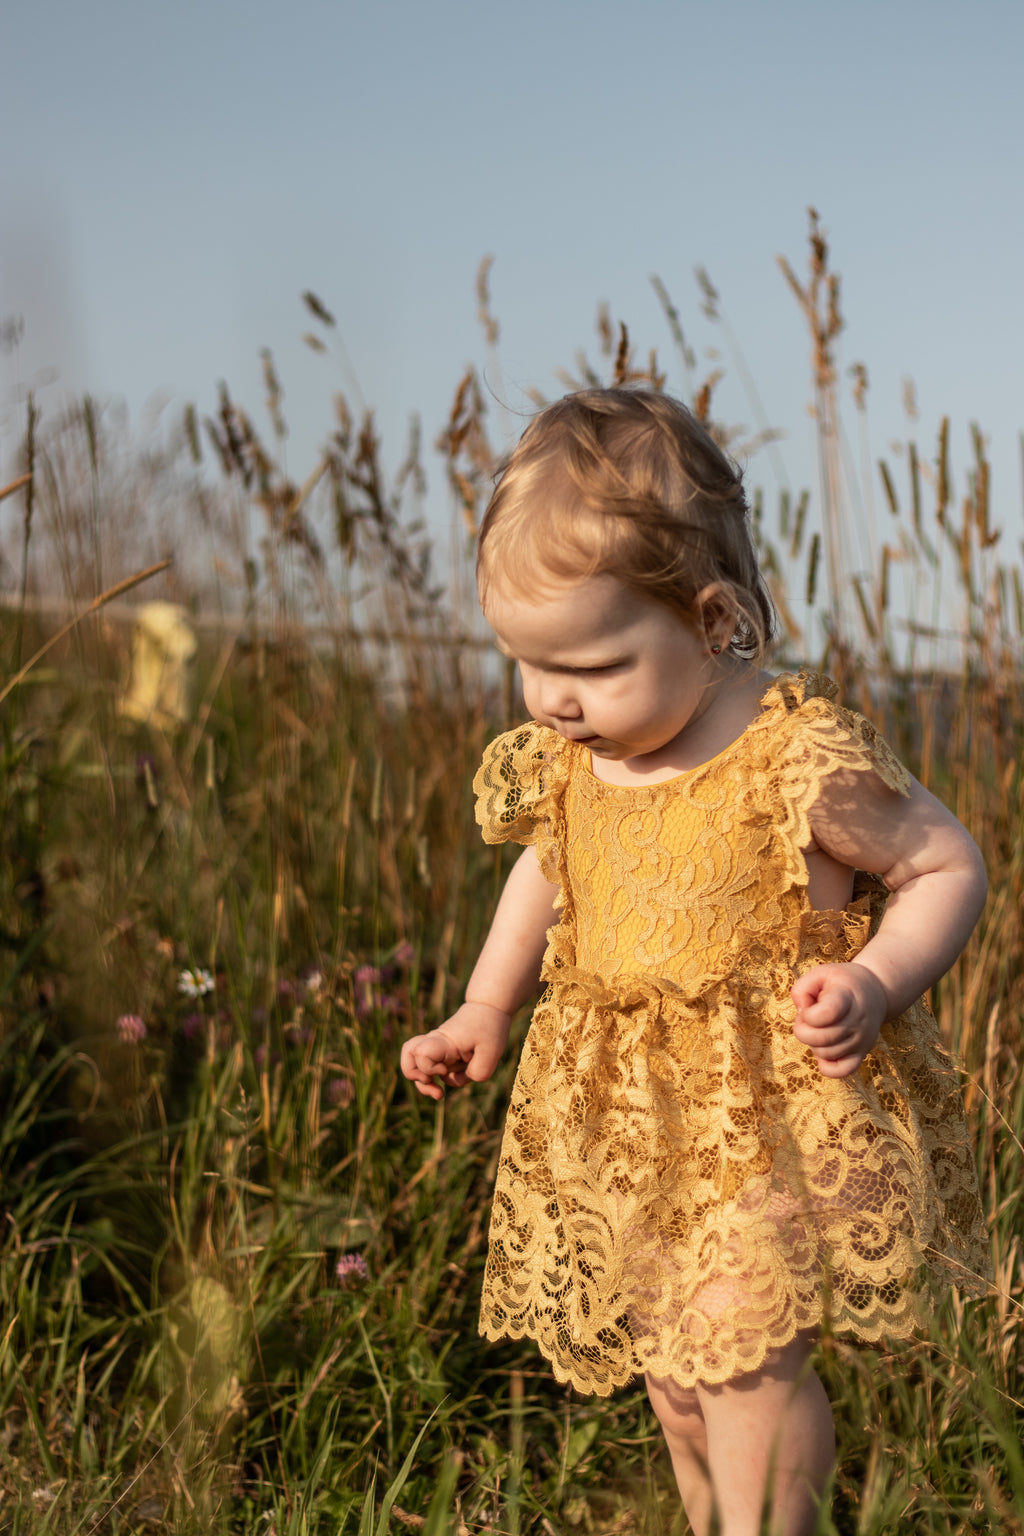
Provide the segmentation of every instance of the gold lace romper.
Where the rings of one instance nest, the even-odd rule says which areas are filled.
[[[924,1002],[888,1023],[857,1074],[828,1080],[793,1034],[792,979],[815,964],[854,959],[885,905],[882,882],[858,876],[863,894],[842,911],[812,910],[802,849],[812,841],[807,817],[823,778],[838,769],[867,769],[905,795],[910,778],[868,721],[833,704],[835,685],[823,678],[782,676],[766,691],[759,716],[729,748],[696,770],[650,786],[611,786],[592,776],[588,751],[531,722],[493,742],[474,783],[485,840],[536,843],[541,869],[561,888],[542,973],[547,986],[529,1030],[509,1110],[497,1178],[480,1327],[489,1338],[532,1336],[562,1381],[603,1396],[641,1370],[689,1387],[758,1368],[767,1353],[823,1320],[868,1339],[909,1335],[927,1316],[932,1285],[983,1291],[989,1251],[957,1078]]]

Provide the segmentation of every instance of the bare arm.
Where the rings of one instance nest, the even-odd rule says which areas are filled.
[[[537,987],[548,929],[555,920],[554,904],[557,888],[542,875],[533,846],[527,848],[516,862],[503,891],[488,938],[468,983],[465,1003],[440,1028],[408,1040],[401,1051],[401,1069],[423,1095],[440,1100],[444,1093],[441,1085],[462,1086],[467,1080],[484,1081],[492,1074],[506,1046],[513,1015]]]
[[[828,781],[810,819],[816,843],[841,863],[881,875],[892,894],[878,932],[850,964],[817,967],[798,979],[792,991],[798,1010],[794,1034],[815,1051],[821,1071],[828,1076],[845,1076],[856,1070],[875,1042],[882,1022],[902,1012],[950,968],[966,943],[983,907],[988,884],[979,850],[962,825],[915,780],[908,800],[888,789],[870,773],[849,772]]]

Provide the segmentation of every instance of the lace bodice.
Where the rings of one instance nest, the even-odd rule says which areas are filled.
[[[774,961],[794,964],[814,923],[806,895],[807,873],[802,850],[812,842],[808,816],[823,779],[840,769],[873,771],[893,790],[906,794],[910,777],[868,721],[833,704],[835,686],[827,679],[782,677],[765,693],[760,715],[730,747],[695,770],[647,787],[602,783],[590,772],[588,751],[533,723],[495,741],[477,775],[478,815],[486,841],[536,842],[542,869],[562,887],[562,920],[545,963],[549,978],[558,966],[573,965],[605,980],[636,976],[692,996],[740,968],[749,969],[768,948]]]

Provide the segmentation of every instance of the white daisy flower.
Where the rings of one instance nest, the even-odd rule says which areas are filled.
[[[215,981],[212,974],[208,969],[196,967],[191,969],[186,969],[181,972],[178,981],[178,991],[191,999],[198,999],[212,992],[215,986]]]

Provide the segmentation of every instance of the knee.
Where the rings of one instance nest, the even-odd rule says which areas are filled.
[[[807,1331],[796,1335],[790,1343],[768,1353],[760,1366],[752,1371],[742,1371],[720,1383],[713,1384],[698,1383],[696,1394],[700,1407],[707,1412],[713,1401],[738,1401],[761,1394],[771,1395],[775,1392],[785,1398],[787,1393],[799,1391],[814,1376],[810,1359],[816,1339],[813,1332]]]
[[[696,1390],[683,1389],[669,1379],[659,1379],[648,1374],[645,1378],[649,1398],[670,1447],[686,1448],[706,1457],[707,1439],[705,1419]]]

